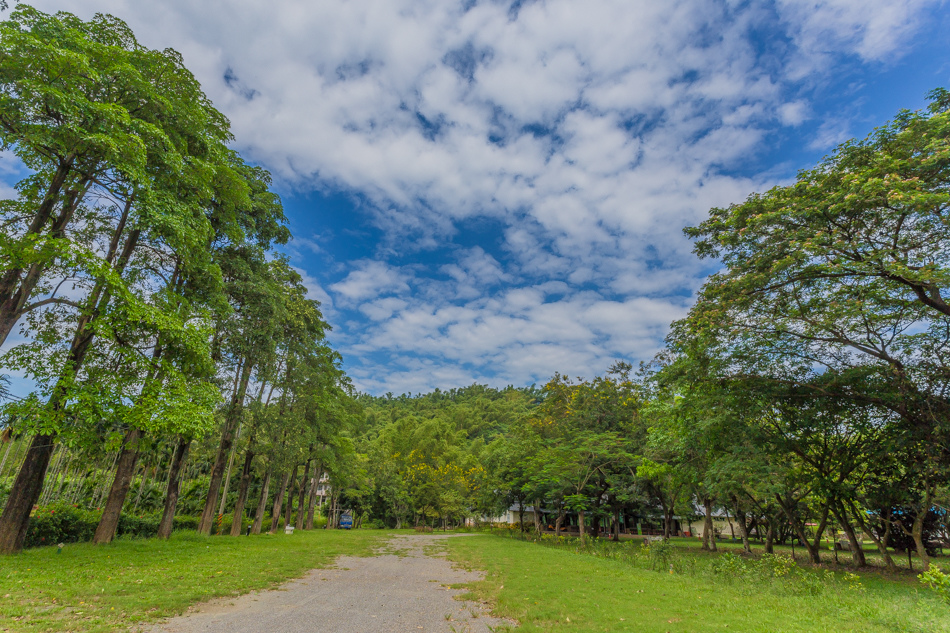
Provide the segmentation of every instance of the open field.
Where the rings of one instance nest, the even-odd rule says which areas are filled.
[[[482,533],[445,542],[446,555],[461,566],[487,571],[485,579],[466,586],[477,599],[491,604],[495,615],[521,622],[518,631],[627,631],[645,633],[725,631],[762,632],[785,631],[950,632],[950,608],[906,571],[892,576],[872,569],[855,576],[844,566],[819,571],[804,567],[763,566],[751,559],[700,552],[689,540],[677,541],[660,560],[635,543],[597,542],[597,555],[577,552],[574,543],[556,547]],[[200,537],[189,532],[178,533],[170,540],[119,540],[109,546],[69,545],[58,555],[55,548],[36,548],[0,560],[0,631],[68,631],[101,632],[129,629],[187,610],[190,605],[215,597],[238,595],[304,575],[307,570],[331,564],[339,556],[368,556],[389,550],[384,544],[396,530],[315,531],[286,536]]]
[[[627,631],[643,633],[726,631],[760,632],[893,631],[937,632],[950,630],[950,607],[918,585],[909,573],[890,578],[875,572],[853,578],[845,571],[799,569],[784,577],[749,574],[725,567],[717,574],[712,568],[720,557],[699,552],[674,552],[674,573],[665,565],[656,571],[620,560],[603,558],[504,537],[482,535],[475,538],[453,540],[448,545],[451,558],[461,564],[487,570],[486,579],[470,587],[478,597],[494,603],[496,615],[520,621],[519,631]]]
[[[325,566],[341,555],[370,556],[383,533],[367,530],[350,532],[317,530],[286,536],[282,534],[245,537],[202,537],[190,532],[176,533],[168,542],[155,539],[121,540],[100,547],[89,544],[67,545],[59,555],[54,547],[33,548],[14,556],[0,557],[0,631],[67,631],[102,632],[113,631],[183,612],[189,605],[215,597],[241,594],[303,575],[309,569]]]

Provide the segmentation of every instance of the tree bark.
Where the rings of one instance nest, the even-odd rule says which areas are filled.
[[[542,531],[541,503],[541,499],[536,499],[534,502],[534,517],[535,531],[537,535],[540,535]]]
[[[180,491],[182,468],[190,448],[191,440],[180,437],[171,461],[170,470],[162,519],[159,525],[157,537],[164,539],[168,539],[173,530],[175,514]]]
[[[578,513],[579,539],[580,537],[581,544],[586,544],[585,521],[585,513],[583,510],[579,510]]]
[[[614,513],[613,538],[613,542],[620,542],[620,510],[616,508]]]
[[[262,528],[264,515],[266,511],[266,507],[269,495],[269,485],[271,477],[270,469],[265,474],[261,487],[261,492],[259,502],[255,514],[255,519],[251,531],[252,534],[260,534]]]
[[[290,476],[290,472],[284,473],[284,475],[279,489],[274,501],[272,512],[272,518],[270,530],[270,534],[275,534],[277,531],[283,507],[284,494],[285,494],[288,484]]]
[[[125,499],[130,488],[139,454],[139,443],[144,434],[140,429],[132,428],[127,432],[121,453],[116,464],[114,479],[98,525],[93,538],[93,543],[98,544],[110,543],[115,535],[117,529]]]
[[[245,361],[241,371],[241,376],[238,386],[233,395],[219,445],[209,484],[209,489],[204,509],[197,529],[200,534],[209,534],[215,518],[215,511],[224,473],[234,440],[234,431],[237,425],[237,421],[242,411],[244,398],[253,366],[252,361]]]

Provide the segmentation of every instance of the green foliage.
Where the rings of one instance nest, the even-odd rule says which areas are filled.
[[[91,541],[99,521],[100,512],[83,509],[77,506],[61,504],[37,508],[31,520],[26,540],[26,547],[34,547],[54,545],[61,543],[78,543]],[[133,514],[123,513],[120,518],[117,533],[119,537],[139,538],[152,537],[157,533],[161,514]],[[179,514],[175,517],[174,530],[194,530],[197,526],[197,517]]]
[[[942,571],[939,567],[932,565],[929,569],[918,576],[919,581],[931,589],[943,598],[944,601],[950,604],[950,576]]]

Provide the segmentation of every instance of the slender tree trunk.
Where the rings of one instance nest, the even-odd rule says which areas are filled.
[[[308,490],[307,482],[308,482],[311,460],[307,459],[302,477],[299,484],[298,495],[297,514],[295,522],[295,529],[302,530],[306,519],[305,507],[306,497]]]
[[[261,488],[261,492],[259,502],[255,514],[255,519],[251,531],[252,534],[260,534],[262,527],[268,499],[269,495],[269,485],[271,477],[269,468],[265,473]]]
[[[236,446],[232,444],[232,448],[229,457],[226,472],[223,481],[223,488],[217,515],[222,515],[226,507],[227,498],[229,490],[229,486],[231,478],[232,470],[236,452]],[[241,427],[239,422],[235,437],[240,437]]]
[[[143,434],[141,430],[133,428],[127,432],[121,453],[116,465],[115,476],[97,528],[93,538],[94,544],[102,544],[111,542],[116,533],[123,505],[131,484],[139,454],[139,444]]]
[[[309,530],[313,530],[316,499],[317,480],[312,477],[308,494],[306,518],[304,529]]]
[[[703,498],[703,502],[705,514],[704,521],[703,534],[702,549],[709,551],[717,551],[713,518],[713,509],[714,499],[708,496]]]
[[[579,537],[582,544],[586,544],[585,517],[585,512],[582,510],[578,510],[578,517]]]
[[[2,477],[4,469],[11,451],[15,442],[9,434],[5,432],[4,435],[4,442],[7,443],[7,446],[3,456],[2,461],[0,461],[0,477]]]
[[[737,495],[733,495],[732,499],[734,508],[734,515],[737,523],[740,529],[740,535],[743,545],[743,550],[747,553],[751,554],[751,550],[748,535],[748,528],[746,522],[746,513],[741,510]]]
[[[219,445],[209,484],[209,489],[204,509],[198,527],[198,532],[202,534],[209,534],[215,518],[215,511],[218,497],[221,487],[227,460],[230,454],[234,439],[234,431],[243,408],[243,402],[253,366],[252,361],[246,360],[241,370],[241,376],[238,386],[233,395]]]
[[[290,476],[288,488],[286,496],[286,509],[284,519],[284,528],[288,527],[292,521],[294,494],[295,487],[297,484],[297,474],[299,465],[295,465]]]
[[[828,509],[826,504],[823,513],[823,517],[816,538],[816,544],[810,542],[805,534],[803,524],[794,508],[796,501],[791,498],[787,501],[778,494],[775,497],[792,526],[795,533],[806,548],[809,554],[810,561],[814,564],[820,564],[820,537],[824,530],[828,514]]]
[[[272,512],[272,520],[270,530],[270,534],[276,534],[280,520],[283,507],[284,496],[287,488],[291,473],[287,472],[284,475],[279,489],[274,501]]]
[[[664,507],[664,539],[669,539],[672,534],[672,529],[673,515],[674,509],[672,505]]]
[[[767,518],[768,523],[766,536],[765,543],[765,553],[770,554],[774,554],[774,537],[775,533],[774,526],[774,521],[773,517],[769,516]]]
[[[859,541],[842,503],[837,501],[832,503],[832,510],[847,537],[852,555],[852,561],[855,566],[860,568],[866,566],[866,560],[862,545]]]
[[[39,275],[35,275],[35,279],[32,285],[27,281],[22,280],[24,268],[20,267],[16,268],[10,267],[0,277],[0,345],[3,344],[16,323],[23,305],[32,293]],[[60,192],[66,181],[75,159],[75,155],[71,155],[61,162],[52,177],[46,193],[24,235],[19,239],[29,238],[42,232],[51,218],[57,202],[60,198]],[[67,221],[80,201],[78,191],[75,191],[64,205],[60,220],[65,215]],[[51,228],[51,237],[55,237],[65,226],[65,222],[56,221]],[[31,268],[36,267],[37,261]],[[45,267],[45,263],[39,267]]]
[[[930,564],[930,557],[926,550],[926,545],[923,539],[923,525],[927,515],[931,508],[933,497],[933,487],[929,484],[925,486],[926,490],[923,502],[919,508],[909,534],[913,538],[917,552],[923,566],[923,571],[928,571]],[[901,525],[902,530],[907,534],[909,532]]]
[[[254,437],[252,436],[245,454],[245,458],[236,502],[233,515],[231,531],[231,536],[240,536],[243,520],[243,515],[250,483],[252,471],[252,463],[255,455],[254,450]]]
[[[616,508],[614,512],[613,541],[618,543],[620,540],[620,510]]]
[[[308,512],[306,529],[313,529],[314,521],[314,516],[318,489],[324,472],[323,464],[321,462],[316,470],[314,478],[312,482],[310,500],[308,506]],[[397,524],[399,521],[398,512],[397,514]]]
[[[542,529],[541,499],[536,499],[534,502],[534,519],[535,531],[537,535],[541,535]]]
[[[169,476],[162,519],[159,526],[157,537],[164,539],[168,539],[173,530],[175,514],[179,497],[182,467],[187,457],[191,441],[180,437],[175,449],[169,469]]]

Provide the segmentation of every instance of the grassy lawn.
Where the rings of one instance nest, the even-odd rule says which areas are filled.
[[[698,553],[679,553],[676,567],[687,568],[686,572],[653,571],[619,560],[603,558],[497,536],[484,534],[448,541],[449,558],[468,567],[488,570],[485,580],[469,586],[476,597],[494,604],[494,614],[521,622],[518,632],[566,631],[664,633],[719,631],[766,632],[796,632],[860,631],[864,633],[905,631],[950,632],[950,606],[915,583],[909,575],[892,579],[875,572],[857,579],[844,572],[801,570],[787,577],[768,579],[714,571],[716,555],[703,556]]]
[[[114,631],[183,612],[191,604],[218,596],[238,595],[301,575],[310,569],[327,565],[340,555],[368,556],[384,533],[376,531],[315,530],[291,535],[265,535],[246,537],[203,537],[190,532],[177,533],[169,540],[119,540],[105,547],[88,544],[67,545],[59,555],[54,547],[29,549],[16,556],[0,557],[0,631]]]

